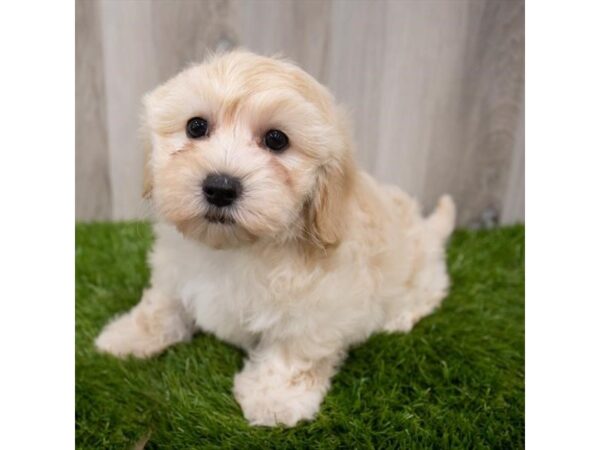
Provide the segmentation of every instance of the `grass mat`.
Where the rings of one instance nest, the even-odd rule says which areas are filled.
[[[135,305],[150,275],[144,258],[153,240],[149,224],[137,223],[77,224],[76,233],[76,444],[81,449],[129,448],[164,449],[222,448],[229,449],[301,448],[306,449],[351,448],[379,449],[468,448],[524,448],[524,227],[516,226],[485,231],[456,231],[449,244],[448,259],[453,285],[450,294],[438,311],[421,321],[409,335],[378,334],[350,352],[348,359],[334,380],[315,421],[291,429],[248,426],[231,392],[233,375],[242,368],[244,353],[208,335],[199,335],[190,343],[177,345],[158,357],[148,360],[120,360],[95,352],[92,342],[109,318]]]

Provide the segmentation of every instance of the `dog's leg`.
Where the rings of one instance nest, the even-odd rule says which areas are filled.
[[[97,348],[101,351],[120,357],[131,355],[142,358],[151,356],[160,352],[172,344],[191,339],[193,332],[193,325],[190,319],[186,315],[181,303],[170,298],[155,289],[149,289],[144,292],[141,302],[127,313],[117,317],[107,324],[95,342]]]
[[[234,394],[243,411],[245,418],[253,425],[274,426],[278,424],[293,426],[299,421],[313,419],[325,394],[330,386],[330,380],[344,356],[342,351],[328,357],[312,360],[296,356],[287,349],[277,346],[252,352],[243,370],[236,375],[234,382]]]

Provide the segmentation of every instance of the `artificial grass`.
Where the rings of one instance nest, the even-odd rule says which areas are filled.
[[[421,321],[410,334],[378,334],[352,351],[335,379],[315,421],[291,429],[249,427],[231,393],[233,376],[242,366],[244,354],[208,335],[199,335],[190,343],[177,345],[158,357],[148,360],[121,360],[95,352],[92,342],[108,319],[136,304],[150,275],[144,258],[153,238],[146,223],[121,223],[117,224],[79,224],[76,228],[76,445],[82,449],[129,448],[166,449],[222,448],[227,449],[297,448],[302,449],[351,448],[381,449],[386,448],[493,448],[512,449],[524,447],[524,227],[516,226],[487,231],[457,231],[451,239],[448,256],[453,285],[450,294],[438,311]]]

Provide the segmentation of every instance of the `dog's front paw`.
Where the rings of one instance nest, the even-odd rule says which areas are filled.
[[[174,343],[190,339],[191,334],[186,326],[178,320],[172,319],[167,321],[169,328],[161,321],[154,320],[154,324],[146,315],[140,314],[135,310],[117,318],[108,324],[97,338],[95,344],[98,350],[120,357],[131,355],[140,358],[146,358],[159,353]]]
[[[242,372],[236,376],[234,384],[234,394],[243,411],[244,416],[251,425],[271,426],[282,425],[292,427],[302,420],[312,420],[317,413],[324,393],[318,389],[310,388],[303,383],[292,383],[274,379],[275,377],[266,377],[262,379],[256,379],[253,375]]]
[[[180,304],[173,301],[156,291],[147,289],[141,302],[129,312],[111,321],[96,339],[95,344],[98,350],[120,357],[129,355],[144,358],[157,354],[174,343],[191,340],[193,329],[193,323],[183,314]]]
[[[139,326],[136,324],[132,314],[128,313],[115,319],[106,326],[101,333],[95,340],[95,346],[99,351],[111,354],[118,357],[124,357],[130,355],[140,358],[148,357],[158,352],[163,347],[158,344],[156,339],[141,330]]]

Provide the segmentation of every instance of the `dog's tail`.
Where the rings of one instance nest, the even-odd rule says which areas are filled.
[[[438,201],[438,203],[435,209],[426,219],[426,226],[435,234],[444,240],[447,239],[454,229],[456,217],[456,210],[454,202],[449,194],[444,194]]]

